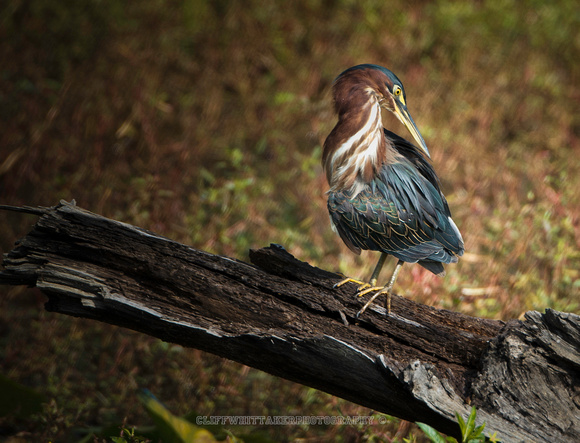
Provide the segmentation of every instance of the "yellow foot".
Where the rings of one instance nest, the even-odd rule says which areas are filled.
[[[374,291],[380,291],[384,289],[384,286],[372,286],[369,284],[367,284],[368,288],[365,289],[364,287],[359,287],[357,294],[359,297],[363,296]]]
[[[351,278],[347,278],[337,283],[333,286],[333,288],[337,288],[344,285],[345,284],[350,282],[355,283],[359,285],[359,287],[357,290],[358,293],[366,288],[372,286],[368,283],[362,282],[362,281]]]
[[[387,309],[387,315],[389,315],[391,311],[391,292],[392,286],[387,287],[383,286],[376,286],[376,279],[372,279],[370,283],[366,283],[356,279],[351,278],[347,278],[339,282],[334,285],[333,288],[337,288],[345,284],[350,282],[358,284],[357,295],[359,297],[366,295],[372,292],[376,292],[366,303],[361,310],[356,314],[357,319],[372,303],[379,295],[386,293],[387,295],[386,305]]]
[[[356,315],[358,319],[373,302],[377,297],[386,292],[386,305],[387,315],[390,315],[391,311],[391,300],[392,296],[391,292],[392,288],[386,287],[381,287],[377,288],[371,288],[378,291],[370,298]],[[371,290],[366,290],[365,293],[367,293]]]

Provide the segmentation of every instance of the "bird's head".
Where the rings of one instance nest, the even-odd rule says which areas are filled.
[[[407,108],[406,94],[402,83],[393,72],[381,66],[370,64],[362,64],[350,68],[340,74],[336,79],[333,87],[336,112],[341,116],[349,115],[349,118],[356,118],[355,112],[367,103],[369,96],[374,97],[381,108],[391,111],[408,130],[425,154],[430,157],[429,151],[423,138],[420,133]]]

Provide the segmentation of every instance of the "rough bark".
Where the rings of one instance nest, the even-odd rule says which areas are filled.
[[[127,327],[172,342],[210,352],[407,420],[425,422],[448,434],[456,434],[455,411],[466,417],[472,404],[478,408],[478,424],[486,421],[486,434],[495,432],[502,441],[580,441],[580,317],[547,309],[547,313],[527,312],[525,321],[511,321],[506,324],[421,305],[394,294],[390,316],[381,306],[373,305],[358,321],[355,317],[363,302],[354,297],[355,285],[332,289],[341,276],[307,265],[276,245],[250,252],[251,264],[199,251],[144,230],[97,215],[65,202],[53,208],[9,208],[41,216],[31,232],[5,255],[0,280],[1,284],[38,286],[48,297],[47,310]]]

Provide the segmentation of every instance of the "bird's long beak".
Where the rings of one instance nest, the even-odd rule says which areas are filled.
[[[430,159],[430,154],[426,144],[417,127],[405,105],[395,100],[395,104],[396,102],[394,113],[401,123],[403,123],[412,135],[419,146],[426,154]]]

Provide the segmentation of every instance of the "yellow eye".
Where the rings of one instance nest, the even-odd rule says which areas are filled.
[[[393,88],[393,94],[398,97],[399,96],[402,94],[402,89],[397,85],[396,84]]]

